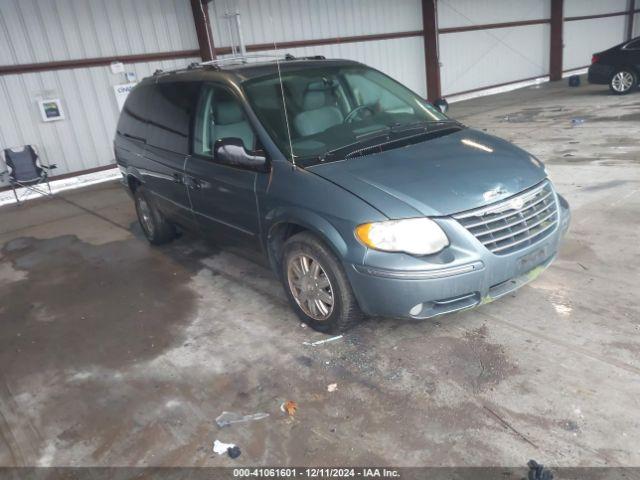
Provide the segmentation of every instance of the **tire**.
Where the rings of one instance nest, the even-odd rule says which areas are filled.
[[[362,315],[346,275],[340,262],[327,246],[316,236],[308,232],[302,232],[291,237],[284,243],[281,267],[282,279],[289,302],[299,318],[313,329],[322,333],[333,334],[345,332],[361,321]],[[301,280],[299,274],[303,269],[303,257],[307,258],[307,270],[310,275]],[[328,311],[324,311],[314,300],[319,300]],[[328,294],[332,299],[331,306],[326,300]],[[317,274],[317,282],[313,279],[314,270]],[[312,315],[314,303],[316,316]],[[320,291],[324,291],[324,296]]]
[[[624,95],[629,93],[637,87],[638,83],[638,76],[635,71],[628,68],[623,68],[616,71],[612,76],[609,83],[609,87],[612,92],[617,95]]]
[[[174,226],[168,222],[162,213],[160,212],[142,186],[138,186],[134,192],[134,196],[136,211],[140,225],[148,241],[154,245],[161,245],[169,242],[176,237],[176,231]]]

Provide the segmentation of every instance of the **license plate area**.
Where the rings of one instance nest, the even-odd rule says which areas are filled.
[[[533,251],[521,257],[517,260],[517,264],[519,272],[522,273],[528,272],[546,260],[550,257],[548,244],[544,246]]]

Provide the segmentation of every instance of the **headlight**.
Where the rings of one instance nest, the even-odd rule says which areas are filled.
[[[355,231],[357,238],[367,246],[373,249],[391,252],[403,252],[415,255],[424,255],[437,253],[450,244],[449,240],[441,228],[434,221],[427,218],[413,218],[408,219],[369,223],[358,226]]]

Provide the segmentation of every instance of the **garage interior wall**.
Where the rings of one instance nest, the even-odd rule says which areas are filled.
[[[564,51],[563,68],[567,70],[585,67],[589,65],[593,53],[609,48],[626,40],[627,15],[622,15],[592,19],[576,20],[571,20],[572,17],[578,17],[623,12],[628,9],[628,0],[565,0]]]
[[[323,55],[329,58],[340,58],[356,60],[372,66],[397,79],[422,96],[426,96],[426,82],[424,44],[422,34],[421,1],[417,0],[332,0],[325,1],[311,0],[284,1],[280,0],[212,0],[209,4],[209,14],[216,47],[228,47],[232,44],[228,21],[224,15],[236,12],[240,13],[244,43],[248,46],[289,42],[303,42],[324,39],[336,39],[356,36],[404,33],[408,35],[401,38],[349,42],[340,41],[327,45],[313,45],[295,48],[285,47],[280,49],[279,54],[290,53],[295,56]],[[274,50],[261,50],[262,54],[274,54]]]
[[[0,0],[0,66],[192,50],[198,47],[191,8],[188,0],[109,0],[73,1]],[[55,175],[86,170],[114,163],[112,144],[119,112],[112,85],[127,84],[124,74],[112,74],[108,65],[100,66],[51,70],[0,76],[0,104],[3,110],[0,125],[0,148],[35,143],[44,162],[57,164]],[[169,60],[125,64],[125,71],[134,73],[137,81],[159,69],[175,68],[201,59],[194,57]],[[53,99],[61,99],[65,120],[44,123],[41,119],[37,103],[39,99]]]
[[[112,142],[119,112],[112,86],[127,83],[124,74],[112,74],[107,60],[98,65],[56,66],[20,74],[2,67],[137,55],[159,55],[153,59],[132,60],[125,64],[125,71],[134,73],[137,81],[158,69],[177,68],[201,59],[190,0],[0,0],[0,105],[4,106],[0,127],[0,148],[35,143],[45,162],[58,164],[57,175],[86,171],[114,164]],[[280,55],[287,52],[297,56],[321,55],[357,60],[382,70],[425,97],[427,93],[424,31],[421,17],[423,0],[210,0],[207,5],[216,54],[228,55],[231,45],[239,43],[225,15],[239,12],[244,42],[250,53],[274,53],[273,42],[278,43]],[[451,95],[549,75],[551,0],[437,0],[437,14],[442,95]],[[629,0],[564,0],[564,71],[589,65],[592,54],[625,40]],[[37,100],[60,98],[66,118],[60,121],[42,123]],[[633,18],[635,35],[640,34],[640,13]],[[598,18],[580,18],[588,15],[617,14]]]
[[[439,38],[440,44],[441,81],[443,94],[450,95],[480,88],[547,75],[549,71],[549,59],[550,27],[548,23],[464,31],[465,27],[527,21],[548,21],[550,14],[550,0],[439,0],[438,5],[438,22],[441,33]]]

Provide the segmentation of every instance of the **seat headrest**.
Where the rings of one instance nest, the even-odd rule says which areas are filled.
[[[222,125],[232,124],[240,122],[244,120],[244,113],[238,102],[232,101],[225,101],[216,103],[215,114],[216,123]]]
[[[326,95],[324,91],[310,90],[305,93],[303,99],[303,110],[312,110],[320,108],[326,105]]]

